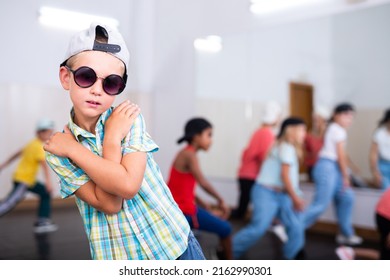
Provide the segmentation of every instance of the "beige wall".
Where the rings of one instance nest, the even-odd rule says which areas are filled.
[[[378,122],[381,118],[385,109],[361,109],[357,108],[354,122],[352,126],[348,132],[348,143],[347,150],[350,157],[355,164],[361,169],[363,177],[370,178],[371,176],[369,165],[369,152],[373,133],[377,127]]]

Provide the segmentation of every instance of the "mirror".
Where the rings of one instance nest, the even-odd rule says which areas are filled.
[[[262,107],[267,100],[276,100],[285,108],[285,116],[289,114],[290,107],[289,100],[290,83],[299,83],[310,84],[313,88],[313,106],[321,104],[331,108],[338,102],[347,101],[353,103],[357,110],[353,126],[349,129],[348,150],[351,159],[360,169],[364,178],[371,178],[368,158],[372,135],[385,109],[389,107],[390,79],[390,4],[332,15],[318,18],[271,26],[238,34],[222,35],[223,49],[217,53],[196,52],[196,106],[197,114],[207,117],[214,125],[213,147],[201,164],[210,177],[235,179],[242,151],[255,128],[259,125]]]

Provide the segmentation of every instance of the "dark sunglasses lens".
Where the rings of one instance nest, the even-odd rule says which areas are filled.
[[[124,90],[125,86],[125,84],[122,78],[118,75],[113,74],[106,77],[103,82],[103,88],[106,93],[110,95],[116,95],[120,93]]]
[[[92,86],[96,81],[97,77],[95,71],[92,69],[88,67],[81,67],[74,72],[74,77],[75,81],[80,87],[85,88]]]

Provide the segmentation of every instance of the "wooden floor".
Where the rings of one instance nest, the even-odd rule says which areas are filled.
[[[7,260],[31,260],[40,259],[63,260],[86,260],[90,259],[89,248],[79,212],[73,203],[59,206],[53,209],[53,221],[59,225],[59,230],[53,233],[45,234],[33,234],[33,224],[35,220],[35,210],[30,207],[19,208],[0,218],[0,259]],[[327,260],[338,259],[334,252],[337,245],[334,240],[334,235],[330,234],[322,234],[314,232],[307,232],[305,251],[308,259],[317,260]],[[257,242],[255,246],[244,255],[242,259],[261,260],[265,260],[282,259],[281,249],[282,245],[278,238],[271,233],[267,233],[262,239]],[[216,259],[215,249],[218,242],[217,236],[202,232],[196,234],[207,259]],[[246,224],[242,221],[231,221],[235,232]],[[373,241],[366,242],[360,246],[368,248],[377,248],[377,243]]]

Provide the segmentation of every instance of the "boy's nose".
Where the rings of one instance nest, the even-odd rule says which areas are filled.
[[[97,78],[96,82],[91,86],[91,93],[95,95],[102,95],[104,91],[103,88],[103,79],[101,78]]]

